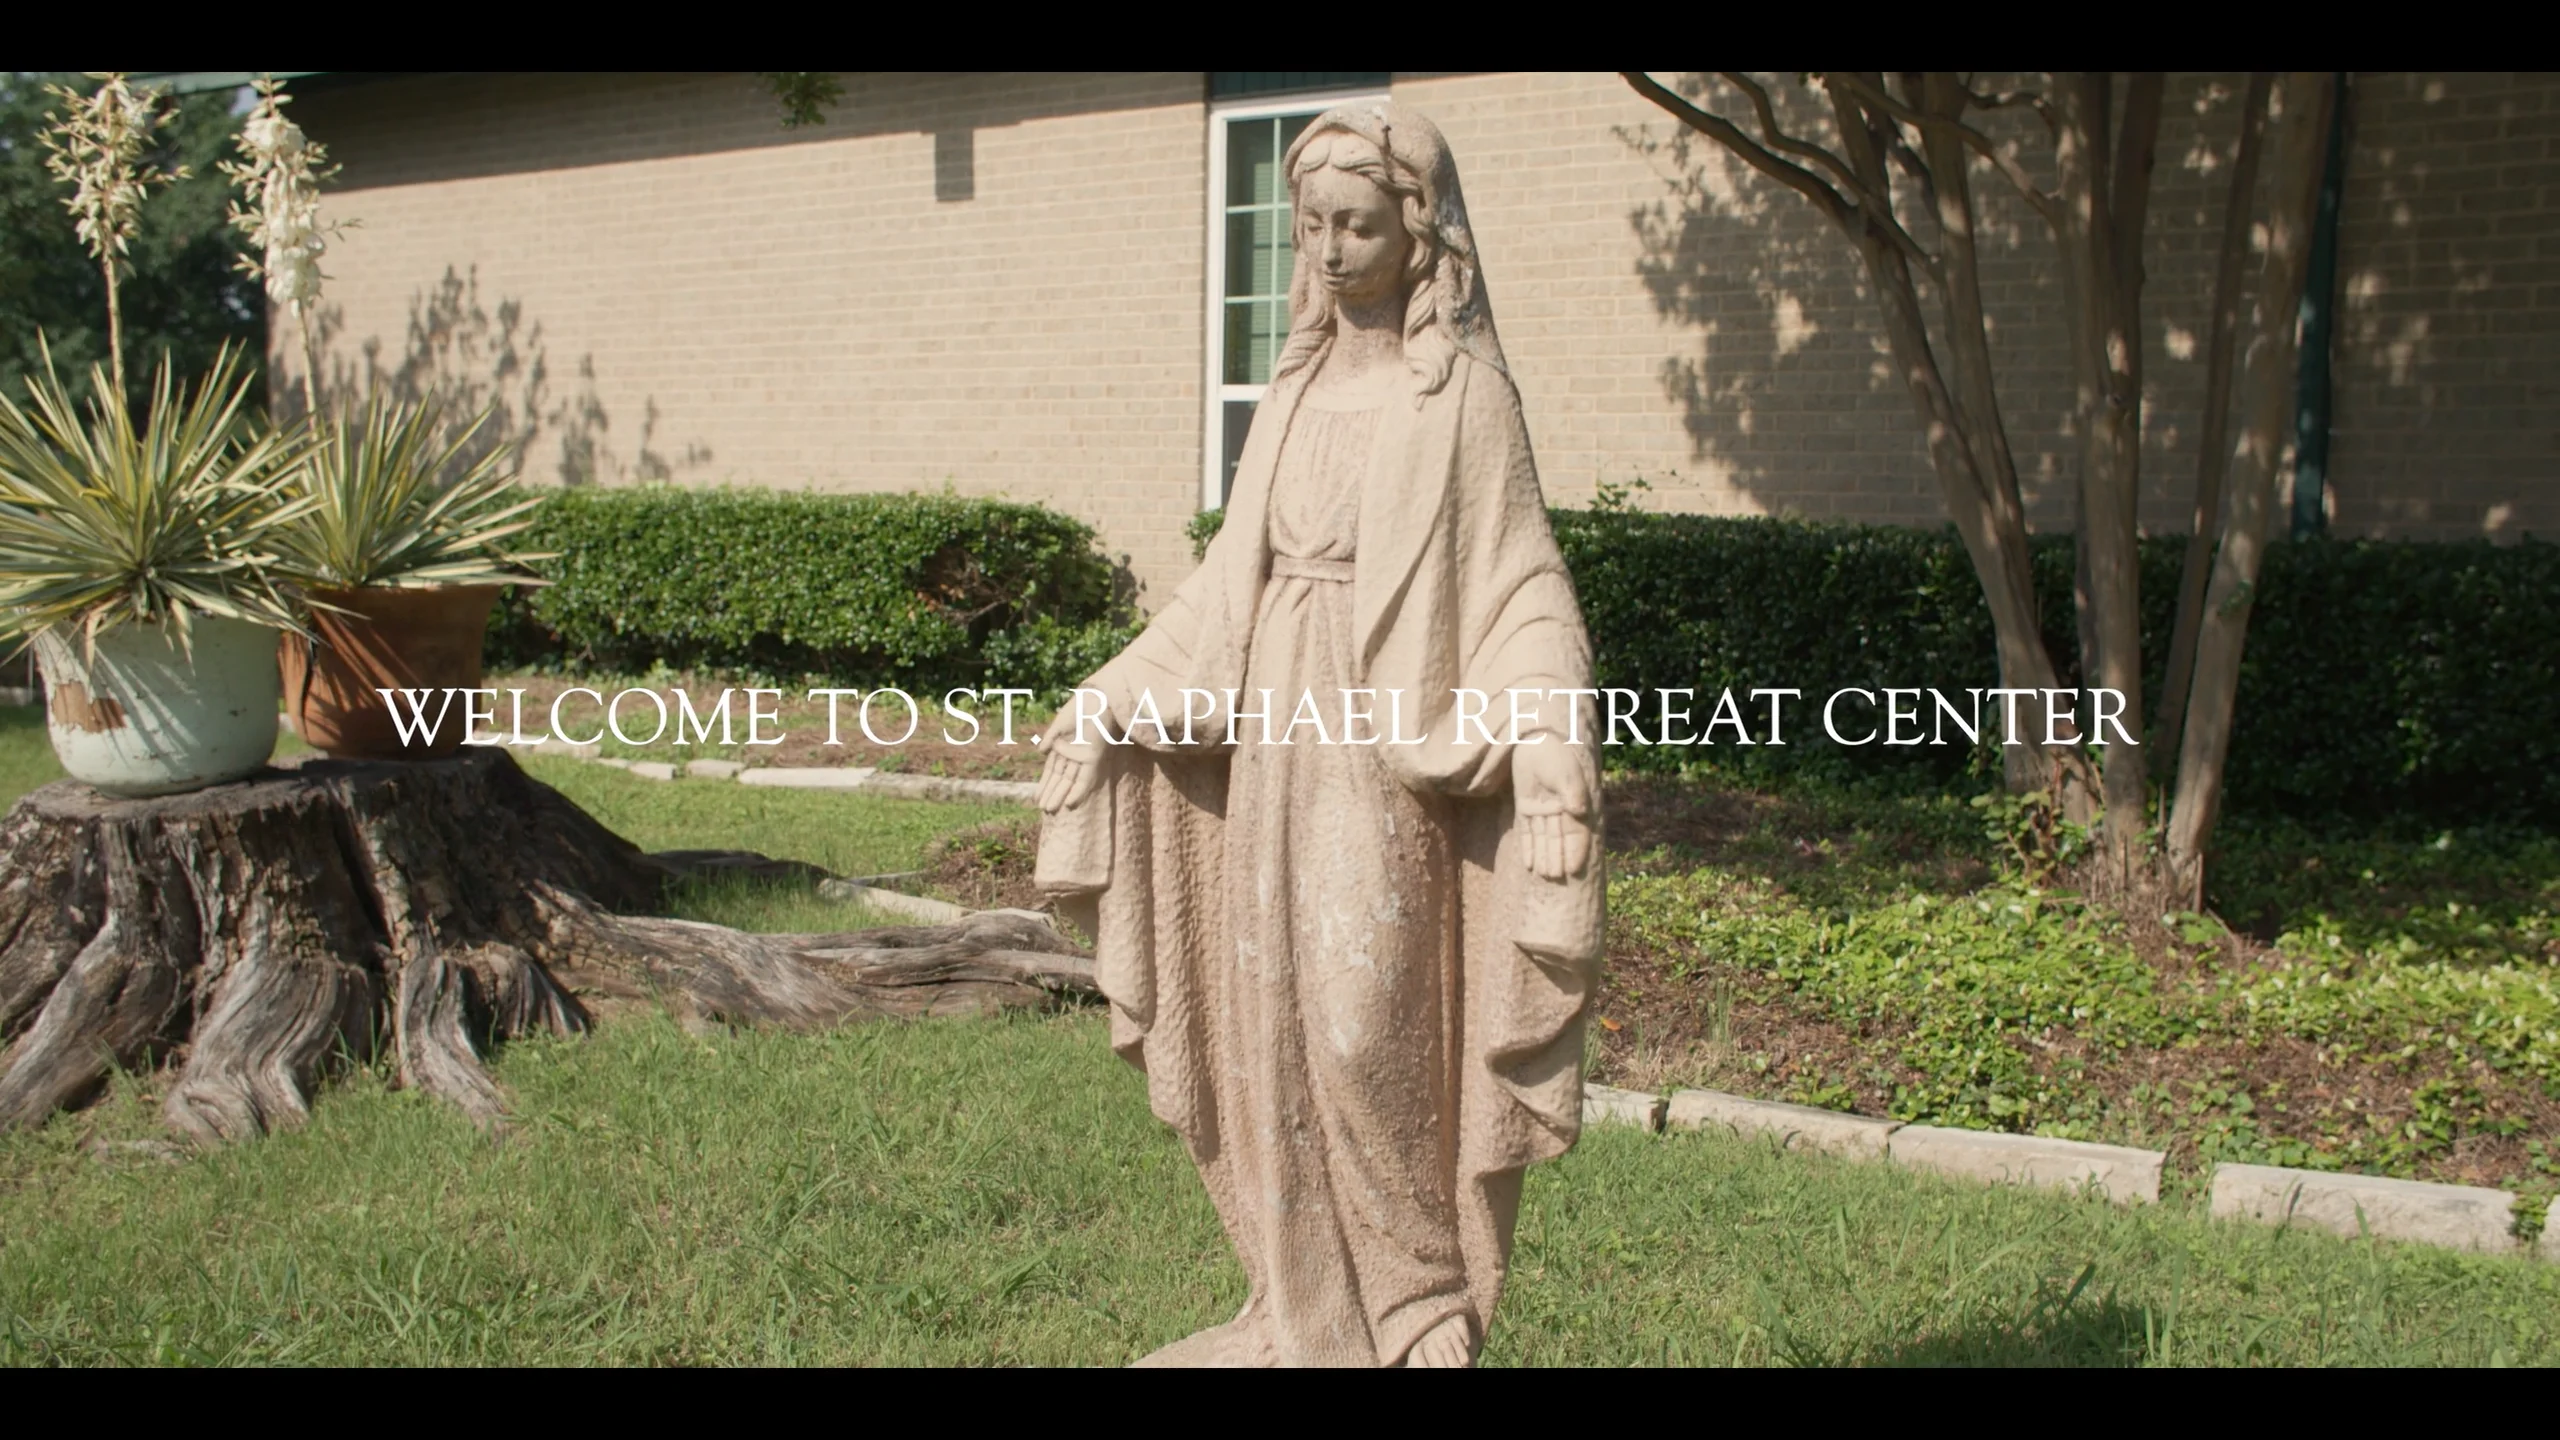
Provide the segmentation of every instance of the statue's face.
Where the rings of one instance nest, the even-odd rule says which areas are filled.
[[[1406,262],[1414,242],[1402,223],[1400,202],[1395,195],[1362,175],[1327,165],[1306,175],[1299,186],[1296,215],[1298,247],[1315,262],[1319,279],[1339,302],[1359,306],[1383,300],[1403,291]]]

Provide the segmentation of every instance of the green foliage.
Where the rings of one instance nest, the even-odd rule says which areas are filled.
[[[243,347],[254,370],[263,354],[265,303],[255,280],[237,270],[244,242],[226,220],[231,194],[218,162],[229,154],[239,123],[227,92],[170,98],[176,118],[156,133],[149,161],[158,168],[189,173],[140,207],[138,229],[126,249],[120,301],[129,362],[137,374],[168,350],[181,376],[202,374],[226,343]],[[23,378],[42,368],[37,337],[46,336],[63,371],[79,375],[107,359],[106,309],[100,270],[85,251],[63,202],[72,192],[48,173],[39,136],[47,108],[58,108],[44,91],[49,83],[91,92],[99,82],[77,75],[0,72],[0,394],[21,395]]]
[[[2560,546],[2324,540],[2272,547],[2261,572],[2244,660],[2226,785],[2232,811],[2317,817],[2560,820],[2560,677]],[[1701,714],[1725,688],[1798,687],[1812,704],[1789,702],[1785,747],[1719,745],[1713,761],[1741,773],[1806,772],[1907,790],[1940,788],[1995,767],[1988,745],[1968,746],[1951,726],[1947,745],[1839,747],[1823,735],[1814,706],[1840,688],[1933,687],[1952,698],[1998,684],[1992,624],[1969,561],[1951,531],[1653,513],[1633,508],[1634,484],[1606,488],[1593,510],[1550,512],[1595,642],[1601,684],[1645,690],[1695,688]],[[2044,536],[2031,553],[2047,647],[2065,684],[2077,683],[2070,538]],[[2147,700],[2162,684],[2184,539],[2146,539],[2141,549]],[[1679,766],[1703,752],[1618,745],[1611,761],[1640,768]],[[1198,512],[1186,526],[1196,557],[1222,527],[1224,510]],[[1985,742],[1996,736],[1996,704],[1984,703]],[[1762,739],[1766,701],[1744,708]]]
[[[491,414],[485,410],[447,437],[442,403],[399,404],[376,392],[360,419],[322,420],[315,427],[318,442],[288,480],[287,493],[311,502],[277,537],[282,572],[297,580],[334,587],[419,586],[491,582],[511,575],[517,566],[552,557],[508,552],[499,543],[531,526],[540,498],[518,488],[513,452],[503,446],[472,451]]]
[[[759,76],[782,108],[781,128],[792,129],[825,123],[827,109],[842,102],[844,94],[843,87],[832,72],[759,72]]]
[[[514,597],[494,622],[493,664],[551,661],[640,673],[654,664],[787,675],[822,674],[873,683],[1011,685],[1047,690],[1082,679],[1079,666],[1108,643],[1098,627],[1124,620],[1112,570],[1085,524],[1037,506],[944,495],[855,495],[647,486],[554,492],[522,540],[531,549],[557,555],[532,567],[553,583],[527,599]]]
[[[1186,524],[1185,533],[1191,544],[1195,559],[1204,558],[1208,546],[1222,528],[1225,510],[1221,507],[1196,513]]]
[[[87,404],[75,401],[49,364],[28,379],[28,405],[0,396],[0,632],[10,639],[58,626],[92,636],[120,624],[172,622],[183,639],[193,614],[288,626],[292,622],[270,579],[280,528],[296,520],[300,506],[280,495],[281,480],[299,461],[300,441],[251,421],[246,412],[251,377],[235,351],[225,350],[199,382],[181,393],[166,356],[155,372],[148,412],[139,422],[98,366],[93,366]]]
[[[1988,611],[1963,551],[1946,535],[1898,527],[1841,526],[1644,512],[1621,507],[1551,513],[1592,634],[1601,684],[1642,690],[1696,688],[1707,707],[1728,687],[1740,701],[1754,687],[1800,688],[1806,698],[1788,704],[1784,747],[1736,748],[1728,729],[1714,759],[1746,770],[1814,765],[1834,772],[1899,775],[1933,784],[1955,778],[1969,761],[1959,733],[1948,746],[1843,749],[1822,734],[1818,706],[1836,689],[1933,686],[1952,693],[1997,684]],[[1691,751],[1620,746],[1611,759],[1638,766],[1676,765]],[[1764,704],[1747,709],[1765,741]]]
[[[2068,821],[2056,793],[2051,788],[2039,788],[2019,795],[1996,789],[1974,796],[1970,805],[1982,812],[1985,834],[2005,867],[2034,885],[2056,884],[2085,855],[2090,838],[2089,827]]]
[[[1731,966],[1775,978],[1844,1023],[1892,1033],[1894,1060],[1917,1076],[1896,1086],[1891,1105],[1896,1118],[1979,1128],[2073,1130],[2094,1118],[2067,1078],[2040,1064],[2032,1046],[2060,1034],[2106,1049],[2167,1044],[2181,1036],[2180,1022],[2163,1010],[2150,966],[2113,936],[2110,919],[2067,895],[2005,885],[1955,897],[1910,893],[1838,910],[1803,905],[1748,877],[1706,867],[1681,874],[1631,877],[1611,886],[1612,916],[1656,943],[1673,942]]]
[[[1021,684],[1036,691],[1037,701],[1053,706],[1065,704],[1072,686],[1094,673],[1136,638],[1143,626],[1134,619],[1094,619],[1078,624],[1044,613],[1010,629],[991,632],[982,648],[986,673],[1008,684]]]
[[[1968,808],[1948,798],[1878,799],[1805,783],[1703,862],[1657,855],[1633,857],[1609,887],[1613,953],[1649,951],[1672,981],[1740,979],[1853,1033],[1895,1116],[1908,1120],[2190,1148],[2197,1157],[2412,1175],[2450,1161],[2465,1136],[2515,1133],[2517,1092],[2560,1097],[2560,842],[2533,832],[2462,829],[2422,840],[2325,839],[2297,824],[2236,822],[2227,832],[2210,904],[2242,927],[2274,937],[2273,952],[2241,952],[2211,915],[2170,915],[2142,949],[2116,913],[2034,885],[2033,802],[1979,805],[1983,834],[1967,838],[1957,820]],[[2279,1079],[2194,1058],[2200,1046],[2224,1055],[2308,1044],[2326,1073],[2397,1075],[2416,1092],[2409,1113],[2383,1117],[2323,1093],[2284,1093]],[[2181,1078],[2145,1098],[2091,1073],[2109,1064]],[[1953,862],[1988,857],[2003,873],[1978,889]],[[2492,1076],[2509,1101],[2482,1093]],[[1812,846],[1801,837],[1846,829]]]
[[[2501,817],[2551,825],[2560,815],[2560,581],[2560,545],[2531,541],[2515,546],[2358,541],[2273,546],[2264,569],[2248,635],[2234,732],[2233,802],[2269,813],[2421,814],[2464,825]],[[2167,591],[2175,564],[2164,565],[2153,541],[2142,584]]]
[[[2560,650],[2560,546],[2521,544],[2316,541],[2272,547],[2261,574],[2242,671],[2227,782],[2233,810],[2302,815],[2500,817],[2551,823],[2560,810]],[[1603,686],[1695,688],[1708,699],[1727,688],[1797,686],[1814,702],[1840,688],[1930,687],[1954,696],[1998,684],[1991,622],[1967,557],[1951,532],[1639,512],[1622,507],[1552,513],[1594,640]],[[1828,742],[1810,705],[1798,707],[1784,748],[1719,746],[1713,759],[1748,773],[1786,768],[1939,787],[1988,762],[1950,730],[1948,746],[1843,748]],[[2075,683],[2070,539],[2040,536],[2032,555],[2047,643],[2066,684]],[[2167,535],[2142,544],[2143,635],[2155,692],[2165,660],[2184,538]],[[1611,758],[1637,766],[1679,764],[1691,751],[1618,747]]]

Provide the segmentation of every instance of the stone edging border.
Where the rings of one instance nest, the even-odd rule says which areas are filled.
[[[1698,1089],[1681,1089],[1664,1096],[1586,1083],[1583,1124],[1632,1126],[1649,1132],[1717,1126],[1736,1133],[1776,1136],[1781,1146],[1978,1180],[2101,1193],[2121,1205],[2158,1201],[2164,1152],[2039,1137],[1918,1125]],[[2553,1201],[2538,1243],[2529,1250],[2513,1236],[2514,1195],[2504,1190],[2222,1162],[2210,1177],[2210,1216],[2316,1228],[2353,1238],[2361,1235],[2492,1254],[2533,1255],[2560,1264],[2560,1198]]]
[[[939,777],[880,771],[869,767],[786,766],[745,766],[736,761],[702,760],[680,763],[604,758],[597,753],[598,747],[548,740],[522,748],[531,754],[579,760],[619,769],[638,778],[664,782],[679,778],[730,780],[751,786],[834,791],[951,802],[1035,803],[1040,789],[1036,782]]]

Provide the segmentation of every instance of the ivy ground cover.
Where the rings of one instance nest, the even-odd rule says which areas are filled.
[[[1696,777],[1612,779],[1611,963],[1600,1023],[1600,1073],[1645,1088],[1691,1083],[1931,1123],[2165,1147],[2189,1184],[2219,1160],[2239,1160],[2513,1187],[2547,1199],[2560,1175],[2560,843],[2544,833],[2486,830],[2317,834],[2294,826],[2229,825],[2205,914],[2126,917],[2004,868],[1981,808],[1956,799],[1852,793],[1808,783],[1779,793]]]

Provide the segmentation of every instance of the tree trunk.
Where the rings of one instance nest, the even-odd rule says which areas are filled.
[[[1762,140],[1639,72],[1621,72],[1637,93],[1778,183],[1801,194],[1856,247],[1880,304],[1892,364],[1910,393],[1950,519],[1957,528],[1991,611],[2002,687],[2023,692],[2016,707],[2027,742],[2003,749],[2005,778],[2013,792],[2031,789],[2061,770],[2066,806],[2080,814],[2094,779],[2078,744],[2045,748],[2045,695],[2056,688],[2056,669],[2043,641],[2014,466],[1993,387],[1975,258],[1974,225],[1960,118],[1973,100],[1953,74],[1904,76],[1911,100],[1894,100],[1879,73],[1828,72],[1821,77],[1839,133],[1839,154],[1782,133],[1764,88],[1734,72],[1722,78],[1754,99]],[[1939,223],[1946,255],[1931,258],[1898,226],[1887,155],[1919,174],[1926,201]],[[1944,292],[1953,386],[1933,349],[1912,273],[1915,254]],[[1911,154],[1895,130],[1897,119],[1918,125],[1929,159]],[[2048,217],[2053,202],[2018,178]]]
[[[1037,917],[1001,911],[956,924],[815,935],[759,935],[636,913],[660,906],[669,883],[721,872],[815,881],[816,868],[733,852],[642,853],[490,748],[441,761],[383,764],[318,760],[186,795],[121,801],[67,780],[30,793],[0,827],[0,1126],[27,1126],[95,1096],[114,1068],[165,1059],[180,1064],[164,1109],[171,1126],[197,1141],[238,1139],[301,1120],[324,1072],[385,1053],[400,1082],[449,1099],[484,1124],[501,1118],[504,1098],[482,1062],[489,1045],[518,1034],[583,1030],[598,1002],[661,1000],[699,1019],[813,1029],[867,1016],[979,1013],[1092,993],[1091,964]]]
[[[2138,74],[2128,85],[2122,151],[2139,174],[2115,175],[2111,125],[2113,76],[2104,72],[2080,72],[2057,85],[2057,170],[2063,252],[2083,443],[2078,544],[2084,685],[2119,692],[2128,736],[2144,714],[2135,513],[2140,451],[2139,229],[2147,206],[2149,156],[2158,122],[2160,76]],[[2102,784],[2106,815],[2098,878],[2102,891],[2129,888],[2140,865],[2140,835],[2148,806],[2144,757],[2138,743],[2106,745]],[[2095,701],[2082,718],[2082,735],[2101,745],[2109,739],[2094,720]]]
[[[1979,550],[1968,540],[1980,583],[1992,604],[2002,687],[2053,689],[2057,679],[2043,641],[2015,463],[1998,402],[1978,267],[1977,219],[1964,146],[1949,123],[1921,128],[1921,141],[1941,243],[1944,322],[1958,432],[1972,458],[1983,513],[1978,525],[1984,538]],[[1963,120],[1969,92],[1951,72],[1927,72],[1920,81],[1922,106],[1948,123]],[[2003,747],[2004,779],[2012,793],[2031,790],[2049,779],[2039,747]],[[2036,695],[2023,720],[2039,738],[2043,734],[2044,696]],[[1950,514],[1956,513],[1957,501],[1949,490]]]
[[[2243,398],[2243,428],[2232,461],[2228,511],[2204,604],[2168,832],[2165,879],[2190,908],[2201,905],[2205,843],[2218,819],[2240,664],[2285,438],[2291,429],[2302,298],[2335,86],[2332,72],[2291,72],[2284,76],[2270,103],[2272,178],[2266,245],[2253,315]]]
[[[2004,776],[2011,791],[2025,791],[2048,781],[2043,695],[2057,684],[2039,624],[2022,504],[1993,386],[1975,262],[1969,189],[1959,162],[1950,180],[1933,165],[1933,198],[1949,252],[1942,263],[1948,306],[1948,348],[1956,363],[1957,386],[1951,388],[1930,341],[1909,261],[1902,250],[1872,223],[1850,233],[1880,300],[1889,352],[1915,403],[1944,504],[1963,541],[1992,614],[2001,686],[2038,692],[2019,705],[2021,729],[2034,738],[2029,744],[2003,748]],[[1853,93],[1835,84],[1829,90],[1847,161],[1873,194],[1891,193],[1878,122]]]
[[[2173,759],[2179,752],[2193,680],[2196,641],[2222,513],[2222,489],[2229,458],[2231,394],[2241,291],[2253,222],[2263,131],[2273,73],[2253,72],[2242,102],[2237,146],[2226,206],[2208,340],[2204,411],[2201,424],[2191,535],[2181,569],[2181,585],[2152,745]]]

